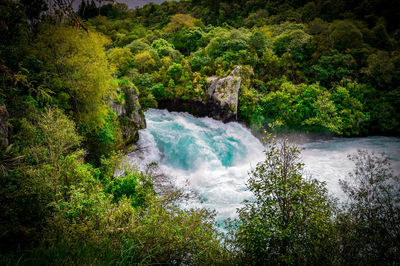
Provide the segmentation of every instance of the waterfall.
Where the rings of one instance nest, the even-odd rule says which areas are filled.
[[[256,164],[264,159],[262,143],[245,127],[235,122],[225,124],[210,118],[198,118],[186,113],[169,112],[165,110],[150,109],[146,113],[147,128],[140,131],[140,139],[138,145],[145,148],[141,154],[134,153],[130,155],[130,160],[142,166],[154,161],[158,162],[162,172],[166,174],[175,181],[177,186],[184,186],[187,182],[190,188],[200,197],[203,207],[216,210],[219,218],[236,217],[236,208],[241,206],[242,201],[251,197],[250,192],[246,190],[245,184],[248,178],[248,173]],[[367,138],[337,138],[330,140],[312,142],[302,145],[305,149],[302,153],[302,159],[305,164],[305,172],[322,181],[327,183],[328,191],[333,195],[340,198],[344,197],[339,185],[338,180],[346,177],[353,167],[353,163],[347,159],[347,154],[356,152],[357,149],[369,149],[379,153],[386,152],[391,158],[397,171],[400,169],[400,139],[388,137],[369,137]]]

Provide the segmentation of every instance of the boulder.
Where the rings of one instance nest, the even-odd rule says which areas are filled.
[[[113,110],[118,116],[121,124],[122,130],[122,134],[128,145],[137,141],[139,137],[138,133],[140,129],[146,128],[146,122],[143,110],[141,108],[139,101],[139,94],[137,90],[134,86],[125,86],[121,88],[124,93],[125,98],[123,103],[112,102],[110,105]]]
[[[7,110],[5,105],[0,105],[0,148],[4,148],[7,147],[9,143],[8,138],[8,123],[9,114]]]
[[[241,68],[240,66],[237,66],[229,75],[223,78],[213,77],[207,78],[207,103],[210,114],[213,118],[224,122],[237,121],[238,101],[238,95],[241,83],[241,77],[239,76]]]

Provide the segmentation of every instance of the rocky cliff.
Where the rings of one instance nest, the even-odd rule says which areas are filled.
[[[146,128],[146,123],[144,113],[140,105],[138,98],[139,93],[135,87],[126,85],[121,88],[124,95],[124,100],[122,103],[112,102],[111,106],[114,111],[118,116],[121,124],[123,137],[128,145],[137,141],[139,137],[138,130]]]
[[[241,83],[241,77],[239,76],[241,68],[242,67],[238,66],[231,72],[231,74],[224,78],[212,77],[207,78],[208,85],[206,93],[207,93],[207,104],[209,108],[210,116],[218,120],[225,122],[235,121],[237,120],[238,102],[238,95]]]

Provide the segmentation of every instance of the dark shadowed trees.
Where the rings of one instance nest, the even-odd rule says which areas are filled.
[[[342,187],[349,200],[344,211],[338,218],[338,227],[339,231],[342,263],[347,264],[380,265],[396,265],[400,260],[400,177],[395,175],[390,166],[390,161],[388,157],[384,155],[377,155],[364,150],[348,157],[355,163],[355,167],[352,173],[349,174],[349,178],[341,182]]]

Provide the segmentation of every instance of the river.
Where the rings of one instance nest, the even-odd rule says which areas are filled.
[[[224,123],[208,118],[197,118],[189,114],[150,109],[146,113],[147,128],[140,131],[139,147],[145,148],[139,154],[134,152],[129,157],[130,161],[143,166],[154,161],[158,162],[161,171],[173,179],[178,187],[188,186],[200,197],[201,206],[216,210],[218,219],[236,216],[236,209],[241,206],[242,201],[251,196],[245,185],[250,169],[264,158],[262,143],[247,129],[238,123]],[[400,173],[400,139],[392,137],[367,137],[363,138],[336,138],[311,142],[301,145],[304,149],[301,154],[302,160],[305,164],[305,173],[327,183],[328,192],[341,200],[345,197],[339,186],[339,179],[346,178],[347,173],[351,171],[354,165],[347,157],[348,154],[354,153],[359,149],[365,149],[379,153],[385,152],[391,159],[396,173]]]

